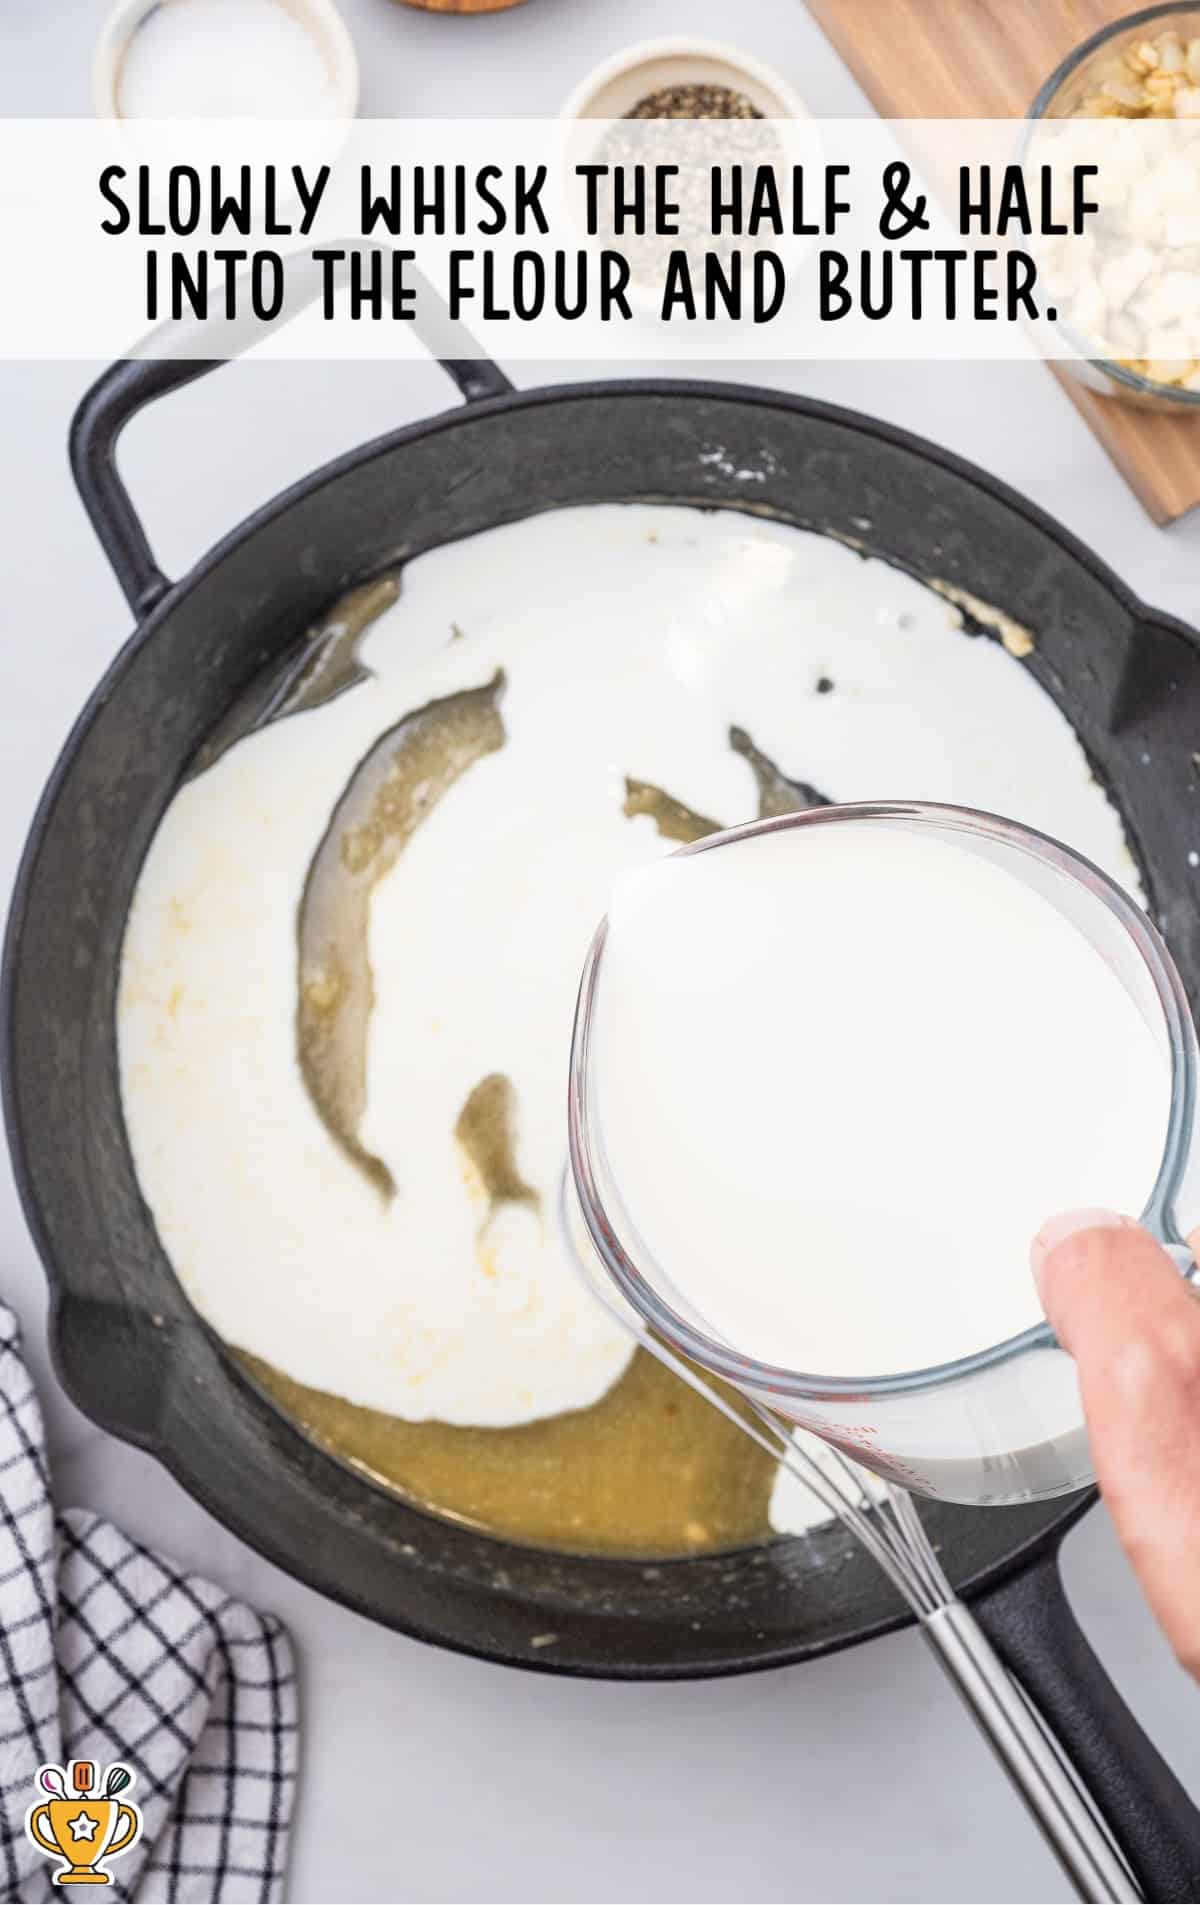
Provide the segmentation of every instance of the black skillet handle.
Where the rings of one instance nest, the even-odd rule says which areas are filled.
[[[1003,1661],[1050,1726],[1120,1846],[1146,1898],[1164,1904],[1200,1901],[1200,1812],[1126,1706],[1079,1627],[1065,1595],[1055,1551],[970,1601],[971,1609]]]
[[[138,514],[116,466],[116,449],[125,424],[148,404],[218,368],[221,363],[297,315],[317,295],[321,281],[315,260],[290,260],[290,295],[280,316],[267,326],[221,329],[229,348],[221,358],[198,355],[207,327],[202,319],[163,328],[146,341],[151,355],[114,362],[89,389],[76,410],[70,430],[70,464],[83,504],[131,608],[140,621],[172,586],[157,565]],[[469,403],[511,392],[511,381],[481,351],[466,327],[450,317],[440,297],[422,276],[416,274],[416,332],[424,346],[436,358]]]

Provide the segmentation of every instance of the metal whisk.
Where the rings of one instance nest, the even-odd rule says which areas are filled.
[[[799,1446],[789,1425],[751,1397],[742,1397],[750,1418],[735,1407],[702,1374],[657,1337],[617,1295],[575,1215],[574,1190],[568,1166],[560,1190],[560,1225],[574,1264],[593,1296],[634,1339],[809,1489],[869,1552],[917,1618],[921,1633],[964,1702],[1082,1900],[1092,1905],[1141,1900],[1144,1896],[1107,1829],[1041,1716],[1002,1662],[967,1606],[955,1595],[908,1491],[880,1481],[878,1498],[868,1487],[862,1469],[829,1444],[827,1470]]]

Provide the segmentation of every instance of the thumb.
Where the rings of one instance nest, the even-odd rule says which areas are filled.
[[[1097,1476],[1120,1537],[1150,1603],[1184,1667],[1200,1678],[1200,1305],[1165,1250],[1132,1219],[1101,1210],[1083,1210],[1052,1219],[1035,1238],[1031,1261],[1046,1314],[1060,1341],[1076,1361]]]

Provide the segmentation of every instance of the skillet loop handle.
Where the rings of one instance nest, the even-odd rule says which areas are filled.
[[[296,316],[317,294],[322,282],[316,260],[292,259],[290,295],[276,320],[241,331],[195,319],[161,328],[143,342],[143,356],[112,363],[85,394],[72,421],[69,443],[71,469],[83,504],[129,605],[140,622],[172,587],[156,562],[140,518],[118,470],[115,453],[125,425],[148,404],[205,375]],[[468,403],[505,396],[514,388],[505,373],[484,355],[466,327],[451,318],[442,300],[427,280],[417,273],[414,329],[427,351],[436,358]],[[228,346],[224,357],[205,356],[203,347],[219,335]]]
[[[1200,1899],[1200,1812],[1119,1695],[1079,1627],[1065,1595],[1055,1554],[971,1599],[971,1609],[1001,1659],[1048,1724],[1106,1822],[1147,1899],[1163,1905]]]
[[[111,365],[85,394],[72,419],[69,442],[70,466],[84,507],[130,607],[140,622],[170,588],[169,580],[158,567],[139,516],[116,466],[116,447],[126,423],[147,404],[214,369],[220,360],[121,360]]]

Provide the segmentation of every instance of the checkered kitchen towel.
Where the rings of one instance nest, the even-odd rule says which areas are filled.
[[[151,1901],[266,1901],[282,1897],[297,1760],[297,1693],[290,1644],[278,1621],[239,1604],[214,1585],[184,1572],[89,1512],[75,1509],[56,1514],[50,1494],[40,1413],[12,1312],[0,1304],[0,1898],[30,1902],[65,1896],[51,1881],[52,1862],[27,1842],[24,1825],[39,1765],[81,1759],[126,1765],[137,1777],[122,1797],[142,1810],[142,1841],[113,1861],[106,1898]]]

